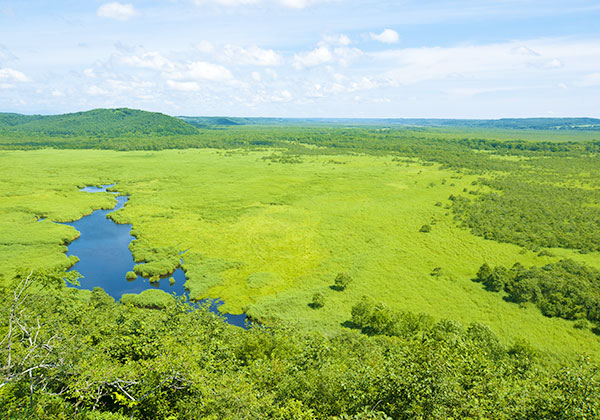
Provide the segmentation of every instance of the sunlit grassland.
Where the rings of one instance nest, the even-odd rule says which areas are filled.
[[[0,272],[7,276],[18,266],[68,265],[63,243],[76,237],[75,229],[50,222],[76,219],[94,209],[111,207],[115,200],[111,194],[78,192],[78,186],[117,182],[115,189],[131,197],[125,208],[114,214],[115,221],[132,224],[136,236],[157,247],[176,245],[184,253],[184,262],[191,298],[213,297],[225,300],[222,310],[235,313],[243,311],[270,324],[280,323],[305,329],[336,330],[350,318],[350,307],[366,294],[399,310],[428,313],[437,319],[446,318],[466,323],[477,321],[487,324],[507,343],[521,336],[540,350],[561,358],[585,351],[600,359],[600,340],[595,334],[573,328],[573,322],[544,317],[533,305],[525,308],[503,301],[500,294],[488,292],[471,280],[482,263],[510,266],[516,262],[540,265],[557,259],[524,252],[517,246],[485,240],[457,227],[447,207],[449,196],[480,187],[471,185],[476,177],[416,162],[394,161],[392,156],[304,156],[301,163],[287,164],[264,159],[274,151],[255,152],[206,150],[181,150],[153,152],[73,151],[42,150],[25,152],[0,152]],[[349,273],[354,280],[343,293],[329,288],[340,271]],[[556,253],[599,266],[598,253],[582,255],[564,249]],[[308,304],[316,291],[325,294],[325,306],[313,310]],[[418,231],[424,224],[432,225],[429,234]],[[435,267],[441,267],[441,276],[430,275]],[[37,217],[50,218],[38,223]]]

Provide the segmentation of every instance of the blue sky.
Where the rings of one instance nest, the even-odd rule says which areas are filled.
[[[400,117],[487,118],[541,116],[600,116],[600,4],[597,0],[497,1],[459,0],[455,1],[257,0],[125,0],[121,1],[83,0],[0,0],[0,111],[27,113],[64,113],[102,107],[131,107],[177,115],[212,115],[302,117]]]

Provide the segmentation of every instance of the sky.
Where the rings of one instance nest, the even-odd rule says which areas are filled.
[[[0,112],[55,114],[101,108],[127,107],[188,116],[415,118],[600,117],[600,0],[461,0],[451,1],[429,0],[125,0],[0,0]]]

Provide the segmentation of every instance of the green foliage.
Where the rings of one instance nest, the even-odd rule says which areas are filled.
[[[196,129],[184,121],[159,113],[153,113],[125,108],[117,109],[97,109],[85,112],[51,116],[25,116],[14,114],[0,114],[0,132],[13,136],[41,136],[64,137],[83,136],[96,139],[133,136],[187,135],[198,133]]]
[[[334,280],[334,286],[335,290],[341,291],[345,290],[352,281],[353,280],[351,276],[347,273],[341,272],[343,273],[338,273]]]
[[[129,281],[133,281],[137,279],[137,274],[134,272],[132,271],[130,271],[126,273],[126,279]]]
[[[550,257],[538,257],[515,246],[482,239],[455,225],[445,208],[432,205],[450,196],[458,196],[463,188],[484,188],[474,175],[462,171],[422,165],[420,159],[397,155],[347,155],[342,147],[333,155],[330,148],[307,148],[301,164],[287,165],[261,160],[274,150],[175,150],[156,152],[126,152],[66,150],[0,151],[0,265],[0,273],[8,279],[18,266],[69,267],[73,262],[65,256],[66,243],[77,236],[75,229],[51,221],[77,219],[97,208],[114,207],[114,195],[107,193],[90,194],[78,191],[78,187],[117,182],[116,189],[130,197],[126,206],[110,216],[121,223],[132,223],[136,239],[131,246],[138,260],[154,256],[153,248],[188,250],[180,256],[175,250],[163,253],[157,261],[168,263],[157,272],[169,272],[182,257],[190,299],[222,298],[224,312],[245,313],[267,325],[280,324],[330,333],[338,331],[359,296],[370,295],[397,311],[426,312],[437,318],[451,318],[466,324],[477,321],[486,323],[507,342],[523,335],[536,348],[550,353],[549,359],[565,359],[582,350],[596,357],[600,352],[598,338],[588,330],[574,330],[572,326],[545,317],[533,306],[523,310],[468,283],[482,262],[510,267],[516,260],[527,266],[548,264]],[[324,290],[342,270],[351,273],[354,280],[344,293],[326,293],[326,306],[316,312],[307,305],[315,292]],[[593,175],[595,162],[569,156],[567,165],[559,165],[563,158],[544,157],[535,164],[552,159],[551,170],[583,166]],[[597,255],[553,249],[553,254],[597,265]],[[418,233],[418,228],[426,222],[434,227],[429,234]],[[444,276],[429,276],[435,266],[443,266]],[[481,152],[477,158],[506,162]],[[284,134],[275,130],[269,134],[273,140]],[[456,149],[456,159],[470,156]],[[387,144],[386,133],[376,143]],[[508,161],[512,170],[520,161]],[[300,140],[309,134],[298,130]],[[221,131],[212,134],[215,139],[221,139]],[[583,175],[572,173],[575,180]]]
[[[428,224],[426,224],[420,227],[419,232],[426,233],[432,232],[431,231],[431,226]]]
[[[136,262],[145,262],[141,264],[134,265],[134,272],[143,277],[149,277],[164,276],[172,274],[181,264],[181,259],[178,248],[174,246],[158,247],[152,247],[147,240],[137,239],[131,242],[130,247]]]
[[[459,220],[475,234],[498,241],[511,243],[537,250],[541,247],[552,248],[556,247],[580,249],[585,252],[600,251],[600,231],[594,227],[600,225],[600,190],[578,186],[564,187],[537,180],[522,179],[528,175],[523,174],[523,178],[515,175],[490,179],[482,179],[481,184],[492,189],[490,193],[480,194],[474,201],[461,196],[454,197],[452,208]],[[546,251],[539,256],[548,256]]]
[[[317,309],[323,307],[325,303],[325,298],[323,294],[324,293],[318,292],[312,296],[312,300],[310,304],[310,305],[313,309]]]
[[[163,309],[174,303],[174,297],[163,291],[158,289],[149,289],[137,294],[123,294],[120,300],[121,303],[146,308]]]
[[[20,325],[37,326],[37,337],[52,338],[48,346],[31,351],[28,340],[19,340],[8,350],[6,338],[0,348],[0,414],[1,418],[80,419],[166,418],[181,419],[210,418],[387,419],[444,418],[594,418],[600,408],[600,382],[596,365],[585,359],[556,368],[544,366],[527,345],[520,342],[507,347],[484,325],[474,324],[465,329],[454,321],[434,322],[424,315],[399,314],[365,298],[353,308],[353,321],[367,321],[371,337],[349,330],[326,336],[316,333],[303,333],[290,329],[253,327],[247,331],[228,325],[205,308],[195,308],[181,301],[173,301],[162,310],[115,303],[100,289],[84,292],[56,285],[51,288],[38,288],[34,286],[40,279],[36,276],[18,314]],[[18,362],[41,350],[44,362],[28,376],[6,376],[17,371]],[[0,333],[6,334],[11,312],[5,310],[0,318]],[[11,308],[14,293],[5,293],[0,308]],[[388,325],[382,332],[374,329],[386,316]]]
[[[577,320],[586,319],[596,323],[600,321],[600,271],[569,259],[565,259],[555,263],[548,264],[542,267],[531,267],[527,269],[519,264],[515,264],[510,270],[501,266],[490,269],[485,263],[479,270],[476,281],[482,282],[488,290],[497,292],[503,290],[508,294],[508,299],[516,303],[533,302],[540,308],[543,314],[549,317],[558,317],[570,320]],[[580,322],[575,326],[580,329],[586,329],[587,324]]]
[[[430,275],[434,277],[439,277],[443,275],[443,269],[440,267],[436,267],[431,271]]]

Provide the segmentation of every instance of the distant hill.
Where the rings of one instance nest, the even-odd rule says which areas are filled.
[[[194,126],[199,128],[203,128],[217,126],[231,126],[252,124],[252,122],[245,118],[221,117],[196,117],[182,116],[180,117],[176,117]]]
[[[124,108],[116,109],[97,109],[89,111],[68,114],[47,116],[37,115],[29,116],[17,114],[0,113],[0,132],[8,134],[12,133],[24,135],[101,137],[148,136],[183,135],[196,134],[198,129],[182,120],[160,113],[155,113]]]
[[[451,119],[391,118],[385,119],[367,118],[363,119],[345,118],[280,118],[200,117],[180,116],[179,118],[199,128],[206,128],[222,126],[247,125],[280,126],[352,126],[401,127],[405,126],[412,127],[444,127],[496,129],[535,130],[600,130],[600,119],[588,118],[516,118],[494,119]]]

